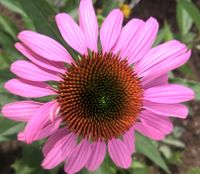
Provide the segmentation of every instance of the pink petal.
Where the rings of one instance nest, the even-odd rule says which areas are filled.
[[[58,140],[52,148],[47,154],[44,159],[42,163],[42,167],[46,169],[51,169],[55,167],[65,160],[73,151],[76,145],[76,136],[72,133],[71,133],[66,136],[65,136]]]
[[[43,139],[50,136],[55,132],[57,131],[61,123],[62,119],[60,118],[59,118],[53,122],[49,122],[47,125],[46,124],[44,128],[39,131],[38,132],[37,136],[35,136],[33,140],[36,141]]]
[[[90,171],[94,171],[100,166],[104,159],[106,154],[106,144],[103,142],[100,141],[92,143],[91,148],[92,149],[90,157],[86,165],[86,168]]]
[[[131,42],[136,38],[139,33],[141,29],[144,25],[145,24],[144,21],[137,19],[132,19],[123,27],[118,41],[117,42],[116,46],[114,47],[113,51],[115,54],[120,53],[121,58],[124,59],[129,55],[130,51],[131,48],[132,50],[133,45],[130,45],[134,43],[135,42]]]
[[[134,127],[135,129],[136,130],[145,136],[151,139],[156,140],[161,140],[165,138],[165,136],[162,132],[157,129],[152,127],[145,123],[135,123]]]
[[[169,118],[160,116],[161,115],[157,115],[147,110],[144,110],[140,115],[139,119],[144,123],[153,128],[161,132],[165,135],[170,133],[171,131],[172,133],[173,127],[173,126]]]
[[[66,128],[66,127],[62,128],[59,129],[50,136],[47,141],[43,147],[43,155],[45,156],[50,152],[53,147],[54,149],[55,144],[61,139],[65,136],[69,134],[69,132]]]
[[[145,84],[160,76],[161,76],[178,67],[179,67],[185,63],[189,58],[191,54],[191,50],[187,52],[187,48],[182,44],[177,41],[171,41],[164,44],[158,46],[150,50],[142,60],[135,65],[135,70],[138,75],[138,76],[143,77],[143,85],[145,82]]]
[[[113,48],[119,37],[121,32],[123,19],[123,14],[120,10],[116,9],[111,11],[104,21],[100,30],[100,37],[102,48],[104,53],[107,52],[111,52],[109,51]]]
[[[36,111],[40,108],[43,103],[31,101],[18,101],[20,102],[15,102],[7,104],[3,107],[1,111],[4,116],[9,119],[16,121],[26,122],[30,120],[30,119]]]
[[[24,44],[20,43],[16,43],[15,46],[17,50],[31,61],[36,64],[40,66],[49,70],[56,71],[54,72],[64,73],[65,71],[64,64],[60,62],[52,61],[46,59],[38,55],[32,51],[27,47]]]
[[[51,122],[55,121],[55,120],[58,115],[60,110],[60,106],[59,103],[56,102],[52,107],[50,111],[50,118],[49,116],[50,120],[51,121],[53,121]]]
[[[185,119],[187,117],[188,113],[189,112],[187,107],[185,105],[181,104],[167,104],[157,103],[146,101],[143,104],[143,106],[144,108],[153,112],[157,114],[169,117],[169,116],[174,117],[182,118]]]
[[[142,28],[141,27],[139,34],[138,32],[135,38],[134,38],[129,46],[130,54],[129,52],[128,60],[129,64],[132,64],[143,58],[144,56],[147,52],[152,46],[156,38],[158,31],[159,25],[156,19],[152,17],[151,18],[150,17]]]
[[[71,156],[69,156],[67,161],[64,167],[65,172],[69,174],[73,174],[79,171],[85,166],[88,161],[89,158],[91,154],[91,145],[88,141],[83,139],[81,142],[75,149],[72,153]]]
[[[142,78],[141,81],[141,82],[144,89],[146,89],[154,87],[163,85],[167,85],[168,83],[168,74],[165,74],[161,76],[154,79],[155,80],[150,81],[147,83],[145,83],[145,80],[144,82]]]
[[[98,40],[98,24],[96,15],[94,10],[93,5],[91,0],[82,0],[80,1],[79,12],[79,22],[80,26],[83,31],[84,32],[87,43],[87,47],[91,50],[97,52],[98,50],[97,44]]]
[[[182,86],[181,85],[169,84],[170,85],[166,85],[150,88],[146,90],[145,89],[144,96],[144,100],[150,101],[158,103],[163,103],[170,104],[183,102],[191,100],[194,98],[194,93],[192,89]]]
[[[141,74],[142,74],[154,65],[158,64],[160,62],[164,59],[168,59],[172,57],[173,55],[173,58],[178,56],[179,55],[186,53],[187,49],[186,46],[178,41],[174,40],[172,40],[157,46],[149,50],[147,54],[145,55],[143,59],[139,61],[135,67],[140,75]]]
[[[7,83],[6,82],[4,87],[10,92],[17,95],[24,97],[33,98],[42,97],[50,95],[56,95],[57,93],[51,87],[46,84],[42,82],[34,82],[21,79],[11,79]]]
[[[57,15],[56,16],[56,22],[61,34],[64,39],[70,46],[81,54],[87,54],[87,44],[86,39],[84,33],[78,25],[73,19],[71,16],[65,13],[61,13]]]
[[[132,161],[131,156],[131,154],[128,148],[123,141],[122,141],[118,139],[113,139],[109,141],[108,142],[108,151],[110,156],[112,160],[117,166],[122,168],[126,168],[130,167]]]
[[[28,61],[22,60],[17,60],[19,61],[15,61],[11,66],[11,71],[18,76],[24,79],[30,80],[33,81],[59,81],[62,79],[59,76],[52,72],[39,67],[38,66],[33,64]]]
[[[130,153],[133,154],[135,151],[135,140],[134,129],[132,128],[126,132],[123,136],[123,140],[125,145],[127,146]]]
[[[50,60],[57,61],[65,62],[69,64],[74,61],[70,55],[64,47],[56,41],[49,37],[32,31],[30,31],[26,30],[28,31],[23,31],[19,33],[18,37],[21,42],[22,42],[32,50],[39,55],[45,58]]]
[[[50,122],[50,120],[42,129],[38,129],[37,134],[33,137],[32,142],[41,140],[48,137],[58,130],[59,127],[62,120],[60,119],[55,120],[54,122]],[[18,135],[18,140],[21,141],[25,142],[26,143],[27,141],[25,132],[20,132]]]
[[[38,134],[38,130],[39,130],[43,129],[46,124],[48,123],[49,119],[50,112],[51,108],[54,104],[56,102],[55,100],[53,101],[46,103],[42,106],[40,108],[32,117],[31,120],[30,120],[25,128],[25,131],[26,141],[28,144],[32,142],[33,141],[35,136]]]

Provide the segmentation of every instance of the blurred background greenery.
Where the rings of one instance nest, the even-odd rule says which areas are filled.
[[[156,17],[160,24],[160,31],[155,45],[173,39],[177,39],[185,43],[188,47],[192,49],[192,58],[187,64],[170,74],[170,82],[181,83],[194,89],[196,93],[196,99],[188,104],[190,108],[190,114],[186,120],[173,119],[175,125],[173,133],[161,142],[154,142],[138,134],[136,137],[136,148],[137,152],[133,156],[133,162],[131,168],[127,170],[122,170],[115,167],[108,157],[106,158],[103,165],[96,173],[97,174],[186,174],[200,174],[200,119],[199,115],[200,107],[199,103],[200,97],[200,0],[108,0],[93,0],[98,18],[99,24],[101,24],[105,17],[112,8],[121,8],[126,18],[124,24],[134,17],[140,18],[145,20],[151,16]],[[76,20],[78,16],[77,10],[80,0],[0,0],[0,107],[7,103],[21,99],[10,94],[2,87],[4,83],[13,76],[9,71],[10,64],[17,59],[25,59],[14,49],[14,44],[17,40],[17,33],[24,29],[31,29],[50,36],[64,44],[59,34],[54,21],[54,17],[56,13],[63,11],[70,13]],[[0,117],[0,174],[63,174],[63,168],[59,167],[51,171],[46,171],[39,167],[42,159],[41,148],[42,142],[26,145],[16,141],[16,134],[25,126],[21,123],[16,123]],[[90,173],[84,170],[79,173],[85,174]]]

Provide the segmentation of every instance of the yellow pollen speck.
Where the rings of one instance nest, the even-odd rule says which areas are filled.
[[[129,18],[131,13],[132,9],[128,4],[122,4],[120,7],[120,8],[123,13],[125,17],[125,18]]]

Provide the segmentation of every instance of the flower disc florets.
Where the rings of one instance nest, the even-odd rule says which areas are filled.
[[[120,57],[111,53],[91,53],[90,55],[84,56],[77,62],[69,67],[67,72],[62,77],[63,81],[59,85],[59,92],[58,101],[61,107],[60,111],[64,121],[67,123],[69,129],[82,137],[94,140],[102,139],[103,140],[107,140],[118,137],[131,128],[136,119],[138,114],[141,110],[141,101],[142,91],[139,80],[133,70],[128,64],[126,60],[120,60]]]

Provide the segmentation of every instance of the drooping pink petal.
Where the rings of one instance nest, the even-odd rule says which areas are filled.
[[[36,136],[35,136],[33,140],[36,141],[40,140],[52,135],[53,133],[57,131],[61,123],[62,119],[60,118],[57,119],[52,122],[51,120],[47,125],[46,124],[44,128],[40,130]]]
[[[128,148],[123,141],[122,141],[118,139],[113,139],[109,141],[108,142],[108,151],[110,156],[112,160],[117,166],[122,168],[126,168],[130,167],[132,161],[131,156],[131,154]]]
[[[136,130],[145,136],[151,139],[156,140],[161,140],[165,138],[165,136],[162,132],[157,129],[152,127],[145,123],[143,123],[137,122],[139,123],[135,123],[133,127],[134,127],[135,131]]]
[[[65,127],[63,128],[61,128],[59,129],[50,136],[47,141],[44,145],[42,151],[43,151],[43,155],[46,156],[51,150],[52,149],[53,149],[56,143],[65,136],[67,136],[69,133],[68,129]]]
[[[104,21],[100,30],[100,37],[102,48],[104,53],[107,52],[108,52],[113,48],[117,41],[120,35],[122,27],[123,18],[123,14],[120,10],[116,9],[115,9],[111,11]]]
[[[76,136],[72,133],[69,134],[65,136],[64,136],[56,142],[55,141],[55,145],[52,148],[46,155],[42,163],[42,167],[46,169],[51,169],[55,167],[65,160],[74,150],[76,145]]]
[[[32,142],[41,140],[48,137],[58,130],[59,127],[62,120],[60,118],[54,121],[55,122],[51,122],[49,121],[42,129],[38,129],[37,131],[37,134],[33,137]],[[25,143],[27,142],[26,135],[24,131],[23,131],[19,133],[18,136],[18,140],[21,141],[25,142]]]
[[[155,129],[161,132],[165,135],[170,133],[173,129],[173,127],[172,123],[168,117],[163,117],[159,115],[153,113],[147,110],[143,110],[145,111],[142,111],[139,118],[141,121],[142,122]]]
[[[128,49],[130,52],[128,56],[128,63],[131,64],[132,64],[142,59],[144,56],[152,46],[156,38],[158,31],[159,25],[156,19],[152,17],[148,19],[140,30],[140,31],[132,41],[130,44]]]
[[[78,52],[83,55],[83,54],[87,54],[87,42],[84,33],[78,25],[71,16],[65,13],[58,13],[60,14],[56,15],[56,22],[62,36],[67,43],[74,49]]]
[[[187,117],[188,113],[189,112],[187,107],[185,105],[181,104],[167,104],[157,103],[146,101],[143,104],[143,108],[144,108],[157,114],[169,117],[176,117],[185,119]]]
[[[137,36],[140,32],[141,29],[144,25],[145,24],[144,21],[137,19],[133,19],[129,21],[122,29],[119,39],[114,47],[113,51],[115,54],[119,53],[120,57],[123,59],[127,58],[130,52],[130,49],[134,46],[130,45],[134,43],[135,42],[132,42]]]
[[[135,67],[135,68],[138,73],[138,75],[142,76],[147,75],[148,69],[152,67],[152,66],[157,64],[161,62],[166,59],[168,59],[172,60],[176,57],[187,52],[187,50],[186,46],[178,41],[174,40],[172,40],[157,46],[149,50],[147,54],[145,55],[143,59],[138,62]]]
[[[184,64],[189,58],[191,54],[191,51],[187,51],[187,48],[182,44],[177,41],[173,41],[166,43],[156,47],[150,50],[147,54],[140,62],[135,65],[135,70],[138,75],[138,76],[143,77],[143,85],[147,83],[148,83],[154,79],[167,73],[172,70],[177,68]]]
[[[135,140],[134,129],[132,128],[126,132],[123,136],[123,140],[125,145],[127,146],[130,153],[133,154],[135,151]]]
[[[43,103],[31,101],[18,101],[20,102],[15,102],[7,104],[2,108],[1,112],[3,115],[5,117],[9,119],[17,121],[26,122],[30,120],[30,119],[34,114],[42,105]]]
[[[53,121],[55,120],[59,113],[60,108],[59,103],[56,102],[52,107],[50,111],[50,117],[49,115],[50,121],[54,122]]]
[[[88,161],[86,165],[86,168],[90,171],[94,171],[100,166],[104,159],[106,154],[106,146],[105,142],[98,141],[93,143],[92,142],[91,149],[92,149],[91,154]]]
[[[194,94],[193,90],[187,87],[185,87],[181,85],[171,84],[167,85],[166,85],[150,88],[146,90],[145,89],[144,96],[144,100],[150,101],[158,103],[162,103],[171,104],[183,102],[191,100],[194,98]]]
[[[18,34],[18,36],[19,40],[36,53],[41,56],[45,58],[50,60],[57,61],[65,62],[69,64],[74,61],[70,55],[64,47],[56,41],[49,37],[42,34],[26,30],[28,31],[23,31]]]
[[[17,60],[19,61],[15,61],[11,66],[11,71],[18,76],[24,79],[30,80],[33,81],[60,81],[61,79],[57,73],[57,75],[51,71],[47,70],[44,69],[37,66],[38,65],[33,64],[28,61],[22,60]]]
[[[42,82],[35,82],[22,79],[11,79],[7,83],[6,82],[4,87],[10,92],[12,93],[23,97],[34,98],[42,97],[50,95],[55,95],[57,94],[55,90],[46,84]]]
[[[46,59],[38,55],[32,51],[27,47],[23,44],[21,43],[16,43],[15,46],[17,50],[31,61],[39,66],[40,66],[49,70],[61,73],[64,73],[65,72],[64,63],[60,62],[52,61]]]
[[[80,1],[79,12],[79,24],[85,35],[85,36],[87,43],[87,47],[91,50],[97,52],[98,50],[97,44],[98,42],[98,24],[96,15],[94,10],[93,5],[91,0],[82,0]]]
[[[89,158],[91,154],[91,146],[90,142],[86,141],[88,140],[83,139],[81,142],[75,149],[72,153],[67,160],[67,161],[64,167],[65,172],[69,174],[73,174],[81,170],[86,164],[87,163]]]
[[[44,129],[42,128],[50,121],[49,117],[51,108],[54,104],[56,101],[57,100],[53,100],[53,101],[46,103],[42,106],[40,108],[34,115],[28,123],[25,128],[24,132],[26,137],[26,141],[28,144],[32,142],[33,141],[35,136],[37,136],[38,132],[38,130]]]
[[[156,79],[153,80],[148,82],[149,83],[144,83],[146,82],[142,80],[144,79],[141,79],[141,83],[144,89],[146,89],[157,86],[164,85],[168,84],[168,74],[165,74],[161,76],[156,78]]]

